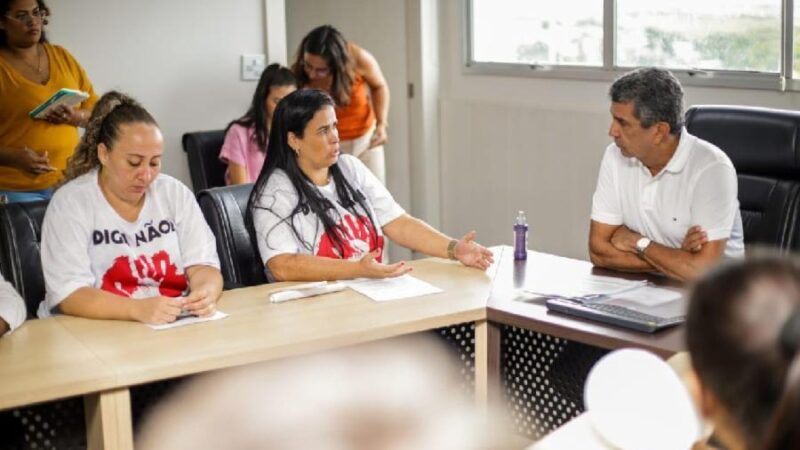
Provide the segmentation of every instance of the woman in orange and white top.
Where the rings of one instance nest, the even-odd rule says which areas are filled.
[[[385,185],[384,144],[387,140],[387,120],[390,94],[386,81],[376,60],[369,52],[346,40],[340,32],[330,25],[324,25],[314,29],[305,36],[298,49],[293,69],[301,87],[320,89],[327,92],[335,100],[341,152],[359,158],[381,182]]]

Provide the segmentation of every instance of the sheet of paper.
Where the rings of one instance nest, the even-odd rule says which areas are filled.
[[[618,278],[595,275],[590,275],[577,279],[566,279],[555,274],[551,276],[536,277],[533,281],[526,284],[524,291],[547,297],[575,298],[591,295],[614,295],[642,287],[647,284],[647,280],[629,280]]]
[[[212,316],[206,317],[189,316],[179,319],[172,323],[156,325],[152,324],[148,324],[146,325],[155,330],[163,330],[198,323],[223,319],[229,316],[227,314],[218,310]]]
[[[376,279],[362,279],[352,280],[345,282],[352,289],[370,298],[375,301],[381,302],[421,296],[443,292],[441,289],[410,275],[404,275],[396,278]]]
[[[644,286],[627,291],[624,293],[612,296],[614,300],[623,300],[632,303],[644,306],[656,306],[670,302],[681,298],[682,294],[678,291],[652,286]]]

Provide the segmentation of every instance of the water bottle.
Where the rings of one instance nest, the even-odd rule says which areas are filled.
[[[513,226],[515,238],[514,259],[517,260],[527,260],[528,232],[528,226],[524,211],[520,210]]]

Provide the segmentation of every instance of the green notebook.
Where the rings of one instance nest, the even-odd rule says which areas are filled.
[[[79,104],[90,97],[87,93],[77,90],[63,88],[52,95],[52,96],[29,113],[29,116],[34,119],[41,119],[50,111],[54,108],[61,105],[73,106]]]

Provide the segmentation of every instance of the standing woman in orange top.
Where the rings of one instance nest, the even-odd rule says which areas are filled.
[[[44,27],[48,22],[50,11],[43,0],[0,0],[0,189],[2,199],[12,202],[31,201],[49,199],[53,187],[62,177],[62,173],[79,140],[78,127],[85,126],[97,97],[90,81],[82,68],[69,52],[60,46],[49,44],[45,38]],[[62,88],[82,90],[91,96],[78,107],[60,107],[41,120],[29,118],[28,113]]]
[[[341,33],[329,24],[315,28],[305,36],[298,49],[293,69],[301,87],[321,89],[329,93],[336,103],[335,109],[338,125],[341,152],[359,158],[381,182],[385,185],[384,144],[387,139],[386,129],[390,94],[386,81],[376,60],[370,53],[351,42],[346,41]]]

